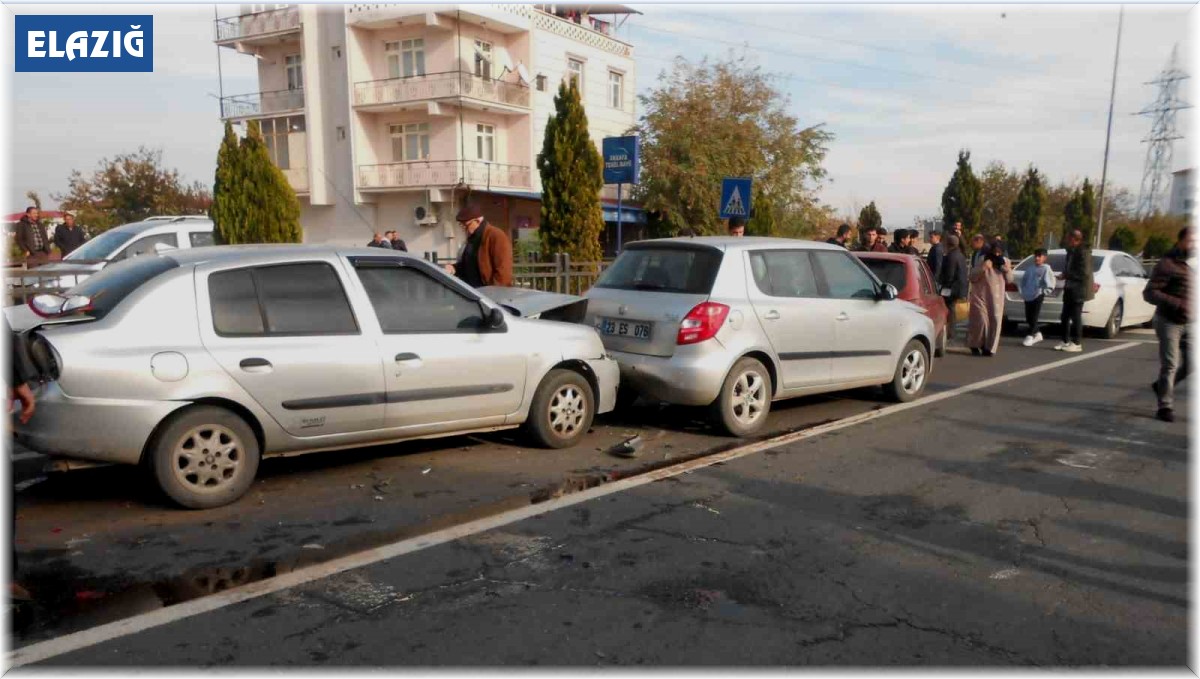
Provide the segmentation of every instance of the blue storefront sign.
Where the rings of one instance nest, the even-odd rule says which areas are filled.
[[[638,136],[627,136],[625,137],[611,137],[603,139],[602,146],[604,163],[603,176],[605,184],[637,184],[640,169],[639,164]]]
[[[17,14],[15,18],[14,54],[16,72],[153,72],[153,15],[35,15]]]

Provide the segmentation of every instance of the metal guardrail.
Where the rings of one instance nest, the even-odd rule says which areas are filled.
[[[514,262],[514,287],[565,294],[582,295],[594,284],[602,272],[610,266],[613,260],[586,262],[573,262],[567,253],[556,253],[549,262]],[[423,258],[435,264],[444,263],[450,260],[439,259],[436,253],[426,252]]]
[[[85,265],[103,262],[104,260],[80,260],[71,262],[80,266],[61,267],[51,271],[38,268],[31,269],[12,267],[5,270],[5,306],[27,303],[30,298],[40,294],[55,294],[65,292],[89,276],[94,275],[97,271]]]

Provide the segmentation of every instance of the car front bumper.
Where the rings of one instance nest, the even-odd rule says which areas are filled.
[[[703,406],[712,403],[719,394],[731,361],[727,351],[713,339],[703,343],[676,348],[674,355],[669,357],[652,356],[614,351],[610,352],[620,366],[621,382],[650,398],[680,405]]]
[[[16,441],[27,448],[45,454],[99,462],[138,464],[148,438],[159,423],[171,413],[187,404],[183,402],[88,398],[77,398],[66,395],[55,381],[35,388],[36,410],[30,422],[24,425],[14,423],[14,436]]]
[[[596,413],[601,414],[609,412],[615,409],[617,391],[620,381],[620,371],[617,361],[608,356],[587,360],[587,364],[594,374],[597,381],[599,396],[596,406]]]

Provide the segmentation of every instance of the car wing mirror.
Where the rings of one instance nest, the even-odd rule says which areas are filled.
[[[486,312],[486,327],[489,329],[499,329],[505,327],[505,320],[503,311],[497,307],[489,307]]]
[[[881,287],[876,297],[877,301],[888,301],[895,300],[898,296],[898,290],[894,285],[887,283]]]

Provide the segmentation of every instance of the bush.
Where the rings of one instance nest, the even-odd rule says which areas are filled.
[[[1144,246],[1142,256],[1147,259],[1153,259],[1162,257],[1168,251],[1173,247],[1173,242],[1166,236],[1159,234],[1154,234],[1149,237]]]
[[[1123,226],[1118,228],[1112,233],[1108,242],[1108,248],[1111,250],[1117,250],[1131,254],[1136,254],[1137,250],[1138,238],[1136,234],[1129,228]]]

